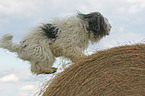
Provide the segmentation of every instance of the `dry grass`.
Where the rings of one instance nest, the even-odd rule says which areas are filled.
[[[44,96],[105,96],[143,96],[145,93],[145,44],[139,44],[137,45],[125,46],[117,47],[102,51],[100,51],[81,60],[67,68],[62,72],[56,76],[55,77],[50,84],[43,95]]]
[[[55,63],[59,62],[56,68],[58,68],[57,72],[58,71],[57,73],[54,73],[48,76],[48,78],[43,79],[45,80],[40,81],[39,87],[36,92],[35,92],[33,96],[42,96],[42,95],[45,91],[48,86],[50,85],[53,80],[54,77],[56,76],[70,65],[73,63],[69,60],[65,58],[61,57],[58,59],[57,57],[57,62]]]

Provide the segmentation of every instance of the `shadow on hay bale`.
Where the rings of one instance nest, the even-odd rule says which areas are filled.
[[[57,76],[54,79],[43,95],[44,96],[105,96],[145,96],[145,44],[138,44],[140,45],[123,46],[109,49],[109,50],[100,51],[77,62],[76,64],[72,65]]]

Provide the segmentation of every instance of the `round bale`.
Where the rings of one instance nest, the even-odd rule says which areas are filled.
[[[139,44],[137,45],[129,45],[117,47],[106,50],[100,51],[81,60],[65,69],[65,70],[55,77],[44,93],[43,96],[145,96],[145,44]]]

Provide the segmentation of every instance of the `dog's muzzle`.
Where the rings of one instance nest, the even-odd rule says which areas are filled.
[[[110,33],[111,27],[113,27],[109,24],[106,29],[107,29],[106,35],[109,35]]]

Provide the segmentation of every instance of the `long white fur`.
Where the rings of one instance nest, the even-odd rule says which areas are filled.
[[[31,71],[36,74],[51,73],[55,72],[57,68],[53,68],[52,66],[55,60],[55,57],[63,56],[67,58],[69,58],[74,62],[81,58],[85,56],[82,52],[84,50],[88,47],[89,41],[89,40],[92,42],[96,42],[100,39],[98,37],[98,40],[94,39],[94,38],[93,34],[88,35],[88,32],[85,27],[86,26],[86,22],[75,16],[71,16],[71,17],[63,19],[52,19],[54,20],[50,23],[56,25],[61,31],[56,35],[58,35],[56,40],[54,41],[51,40],[37,27],[23,38],[20,44],[17,44],[11,41],[13,36],[9,34],[4,35],[0,41],[0,47],[7,49],[12,52],[17,52],[19,57],[20,58],[27,61],[30,61],[31,67]]]

